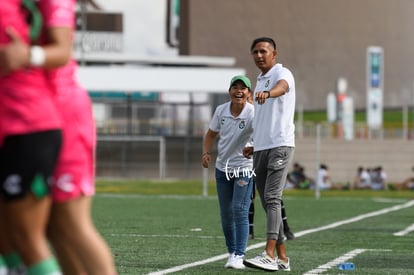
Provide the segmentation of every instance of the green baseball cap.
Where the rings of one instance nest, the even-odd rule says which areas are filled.
[[[251,89],[251,83],[248,77],[241,75],[237,75],[239,76],[235,76],[231,79],[230,88],[234,85],[235,82],[239,80],[243,82],[247,88]]]

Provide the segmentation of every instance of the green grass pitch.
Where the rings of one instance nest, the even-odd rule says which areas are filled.
[[[113,181],[98,181],[97,188],[98,193],[94,200],[93,215],[96,226],[111,248],[114,255],[119,274],[167,274],[175,270],[174,274],[260,274],[264,271],[250,269],[238,271],[223,269],[226,251],[220,224],[217,200],[214,189],[214,183],[209,184],[209,197],[201,197],[201,181],[141,182],[111,180]],[[370,191],[359,192],[351,191],[321,192],[321,199],[315,199],[311,191],[286,190],[284,198],[290,226],[297,235],[295,240],[287,242],[287,252],[291,260],[291,274],[414,274],[414,231],[405,230],[414,224],[414,207],[411,203],[414,196],[414,192],[410,191],[401,192],[393,191],[378,192]],[[259,200],[256,200],[255,239],[249,240],[247,257],[252,257],[263,251],[265,239],[265,218]],[[336,268],[335,263],[344,259],[354,263],[356,268],[354,271],[341,271]],[[395,236],[399,231],[401,236]]]

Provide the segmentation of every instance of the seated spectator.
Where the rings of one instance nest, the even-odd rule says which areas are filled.
[[[302,189],[309,189],[310,185],[313,184],[313,180],[306,176],[304,167],[302,166],[298,163],[294,163],[293,170],[288,174],[287,179],[287,189],[293,189],[291,188]]]
[[[374,169],[371,175],[371,189],[374,190],[384,190],[387,176],[385,172],[381,166],[379,166]]]
[[[320,190],[324,190],[331,189],[333,186],[330,175],[329,174],[328,168],[325,164],[321,164],[317,175],[316,184],[318,185],[319,189]]]
[[[413,174],[409,177],[404,180],[403,182],[399,183],[396,184],[396,189],[401,190],[414,190],[414,165],[411,169]]]
[[[371,189],[371,178],[369,173],[364,167],[360,166],[357,170],[357,174],[354,180],[354,181],[353,185],[355,189]]]

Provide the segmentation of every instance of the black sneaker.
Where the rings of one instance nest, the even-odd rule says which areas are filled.
[[[284,232],[285,236],[286,236],[287,240],[294,240],[295,238],[295,237],[294,233],[289,230],[289,231]]]

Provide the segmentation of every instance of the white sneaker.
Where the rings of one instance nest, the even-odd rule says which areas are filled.
[[[228,258],[226,264],[223,266],[226,268],[230,268],[233,262],[235,255],[234,253],[230,253],[228,256]]]
[[[290,262],[289,258],[287,258],[287,262],[285,262],[279,259],[277,259],[278,266],[279,270],[288,271],[292,270],[290,268]]]
[[[250,259],[244,260],[244,265],[250,267],[260,269],[267,271],[276,271],[280,268],[278,268],[278,263],[276,259],[272,259],[271,257],[267,255],[266,251],[264,251],[264,252],[254,258]]]
[[[245,267],[244,263],[243,265],[244,256],[242,255],[235,255],[232,260],[228,268],[239,269],[244,269]]]

